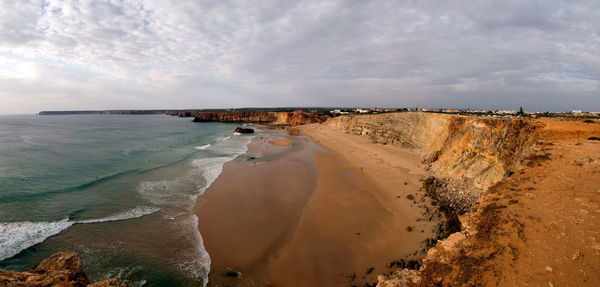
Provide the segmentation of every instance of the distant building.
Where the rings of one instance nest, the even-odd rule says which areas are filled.
[[[582,112],[582,110],[572,110],[571,113],[574,114],[581,114]]]
[[[356,109],[356,112],[359,113],[368,113],[369,111],[370,110],[360,109]]]
[[[338,114],[342,115],[344,114],[348,114],[348,112],[342,111],[338,109],[334,110],[331,110],[330,113],[333,114]]]
[[[518,112],[514,110],[502,110],[497,112],[499,114],[515,114]]]

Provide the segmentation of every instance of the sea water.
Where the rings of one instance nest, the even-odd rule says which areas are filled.
[[[217,177],[225,163],[245,153],[252,136],[232,134],[236,125],[220,123],[192,123],[189,118],[180,118],[163,115],[75,115],[53,116],[20,115],[16,116],[0,116],[0,269],[27,270],[57,251],[73,250],[81,254],[88,277],[93,281],[115,277],[126,280],[133,286],[201,286],[206,284],[210,261],[197,228],[197,218],[192,211],[196,200]]]

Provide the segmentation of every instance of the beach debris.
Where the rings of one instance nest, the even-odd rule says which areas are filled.
[[[405,229],[409,232],[410,232],[414,229],[410,226],[409,226]]]

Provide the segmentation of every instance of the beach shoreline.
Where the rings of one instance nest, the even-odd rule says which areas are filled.
[[[222,173],[196,203],[195,212],[199,219],[198,227],[212,262],[209,286],[224,284],[236,286],[263,285],[298,286],[345,286],[371,284],[377,281],[376,275],[391,271],[390,263],[402,259],[417,259],[423,256],[424,241],[434,236],[435,223],[421,219],[422,209],[417,201],[424,172],[420,165],[420,157],[409,150],[371,143],[364,137],[346,134],[321,125],[300,126],[301,136],[291,136],[282,130],[268,130],[255,136],[249,145],[247,153],[224,165]]]

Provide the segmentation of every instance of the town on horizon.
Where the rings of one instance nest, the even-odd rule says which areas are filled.
[[[297,111],[310,112],[335,116],[353,114],[371,114],[397,112],[423,112],[453,114],[486,116],[495,117],[600,117],[600,111],[586,111],[574,109],[569,111],[560,112],[546,111],[528,111],[522,107],[512,110],[502,110],[498,109],[494,110],[476,109],[431,108],[418,106],[410,108],[389,108],[367,107],[277,107],[263,108],[259,107],[245,108],[209,109],[172,109],[106,110],[40,111],[38,115],[64,115],[87,114],[150,114],[162,114],[175,115],[183,117],[191,117],[193,113],[206,112],[257,112],[261,111],[270,112],[292,112]]]

